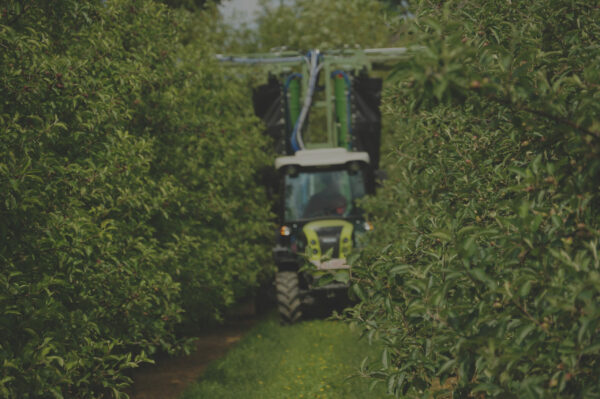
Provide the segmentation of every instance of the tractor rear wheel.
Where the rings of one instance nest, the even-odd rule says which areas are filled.
[[[280,314],[282,324],[292,324],[299,320],[302,316],[301,305],[301,301],[298,276],[296,272],[286,271],[276,273],[276,291],[279,314]]]

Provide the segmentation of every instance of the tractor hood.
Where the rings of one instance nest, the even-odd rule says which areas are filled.
[[[352,249],[353,245],[353,241],[352,237],[354,228],[353,224],[347,221],[338,219],[330,219],[310,222],[304,225],[302,230],[306,238],[307,252],[309,254],[309,260],[320,269],[334,269],[349,268],[345,261],[345,259]],[[327,257],[327,260],[322,260],[323,257]]]

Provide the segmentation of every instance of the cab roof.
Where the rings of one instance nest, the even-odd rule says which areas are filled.
[[[322,166],[329,166],[342,165],[348,162],[357,161],[364,162],[369,164],[370,160],[367,152],[352,152],[348,151],[344,148],[325,148],[322,149],[299,150],[294,155],[279,157],[275,159],[275,168],[278,170],[283,167],[291,165],[297,165],[301,167]]]

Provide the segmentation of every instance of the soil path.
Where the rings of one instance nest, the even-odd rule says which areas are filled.
[[[199,378],[209,363],[223,356],[230,347],[241,339],[241,338],[256,322],[254,309],[252,305],[244,305],[237,310],[229,322],[223,326],[199,336],[196,342],[196,349],[190,355],[172,358],[167,357],[156,360],[155,365],[145,365],[134,372],[132,376],[134,382],[129,392],[131,399],[175,399],[180,396],[188,385]]]

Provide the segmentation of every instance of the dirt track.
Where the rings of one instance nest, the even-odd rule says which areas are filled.
[[[196,342],[196,350],[187,356],[157,359],[155,365],[146,365],[137,370],[133,374],[134,383],[129,392],[131,399],[176,399],[185,389],[191,383],[197,380],[210,362],[222,357],[231,346],[240,340],[243,335],[255,324],[254,310],[252,305],[241,307],[235,316],[226,325],[199,336]]]

